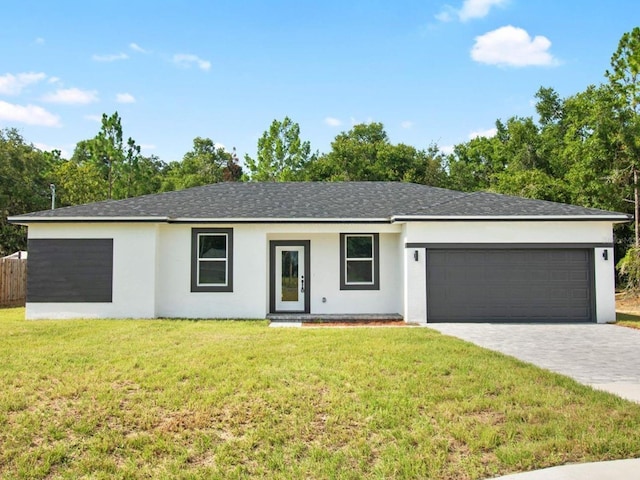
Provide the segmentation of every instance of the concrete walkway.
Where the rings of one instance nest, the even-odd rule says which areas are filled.
[[[503,353],[552,371],[571,377],[581,383],[615,394],[632,401],[640,402],[640,330],[605,324],[430,324],[427,326],[446,334],[463,339],[483,347]]]
[[[493,480],[619,480],[640,480],[640,459],[632,459],[630,460],[620,460],[604,462],[578,464],[555,467],[534,471],[504,476]]]

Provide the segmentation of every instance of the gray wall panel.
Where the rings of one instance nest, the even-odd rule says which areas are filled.
[[[29,239],[28,246],[27,302],[112,302],[113,267],[113,239]]]

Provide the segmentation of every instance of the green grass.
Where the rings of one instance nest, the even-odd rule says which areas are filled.
[[[633,328],[640,329],[640,316],[638,315],[630,314],[626,313],[616,312],[616,324],[624,326]]]
[[[0,478],[7,478],[426,478],[453,479],[482,478],[565,463],[634,457],[640,456],[640,406],[580,385],[571,380],[422,328],[269,329],[266,322],[132,320],[24,321],[24,309],[0,309]]]

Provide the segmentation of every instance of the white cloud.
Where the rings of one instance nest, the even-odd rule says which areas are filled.
[[[142,150],[146,151],[150,150],[154,150],[157,148],[155,144],[141,144],[139,145],[141,149]]]
[[[469,134],[469,140],[474,139],[480,137],[492,138],[493,137],[497,134],[497,128],[494,127],[489,129],[483,130],[474,131]]]
[[[9,73],[0,77],[0,94],[9,95],[18,95],[27,86],[43,80],[46,78],[46,74],[42,73],[28,72],[30,73],[21,73],[14,75]]]
[[[23,123],[30,125],[54,127],[60,127],[61,125],[59,117],[47,111],[41,107],[33,105],[26,105],[26,106],[8,103],[0,100],[0,120]]]
[[[336,118],[332,117],[327,117],[324,119],[324,123],[329,126],[334,127],[338,127],[342,125],[342,121]]]
[[[442,11],[435,15],[435,17],[438,21],[443,22],[449,22],[453,20],[456,15],[457,17],[457,11],[451,7],[447,5],[445,5],[442,10]]]
[[[86,115],[83,117],[87,120],[94,122],[101,122],[102,120],[102,115],[94,114],[89,114],[91,115]]]
[[[488,15],[492,7],[496,6],[499,7],[504,5],[510,0],[465,0],[459,10],[446,4],[439,13],[434,17],[441,22],[449,22],[457,18],[460,22],[465,22],[472,19],[483,18]]]
[[[41,45],[45,44],[45,39],[41,37],[37,37],[35,40],[35,42],[37,45]]]
[[[61,83],[61,79],[58,77],[51,77],[48,79],[48,83],[53,84]]]
[[[64,158],[68,158],[69,156],[69,152],[65,149],[62,147],[58,147],[38,142],[34,142],[34,146],[38,149],[44,152],[49,152],[54,150],[58,150],[61,152],[61,156]]]
[[[476,18],[482,18],[488,15],[489,12],[493,6],[503,6],[508,0],[465,0],[461,8],[458,12],[459,19],[463,22]]]
[[[406,120],[400,123],[401,128],[405,129],[409,129],[413,127],[414,123],[412,121]]]
[[[197,65],[197,67],[204,71],[210,70],[211,66],[210,62],[202,59],[195,55],[191,54],[175,54],[172,59],[175,64],[179,66],[184,68],[188,68],[195,64]]]
[[[87,90],[83,90],[76,88],[70,88],[68,89],[60,89],[53,93],[49,93],[42,98],[43,101],[51,103],[67,104],[72,105],[84,105],[98,101],[97,92],[94,90],[91,91]]]
[[[94,61],[105,62],[111,62],[121,60],[125,60],[129,58],[127,54],[120,52],[122,53],[115,54],[111,54],[101,55],[95,54],[91,57]]]
[[[528,32],[523,29],[508,25],[497,29],[480,36],[476,37],[474,45],[471,50],[471,56],[474,61],[492,65],[502,65],[518,67],[531,66],[552,66],[560,64],[548,51],[551,46],[551,41],[543,36],[537,36],[532,39]]]
[[[454,151],[454,145],[444,145],[438,147],[440,151],[441,152],[446,155],[452,154]]]
[[[126,104],[133,103],[137,102],[134,96],[128,93],[118,93],[116,96],[116,101],[119,103]]]
[[[129,44],[129,48],[134,51],[140,53],[149,53],[148,51],[137,44],[133,42]]]

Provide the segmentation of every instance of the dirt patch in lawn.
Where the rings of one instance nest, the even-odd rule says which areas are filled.
[[[626,292],[616,293],[616,311],[619,312],[630,314],[640,315],[640,295]]]

